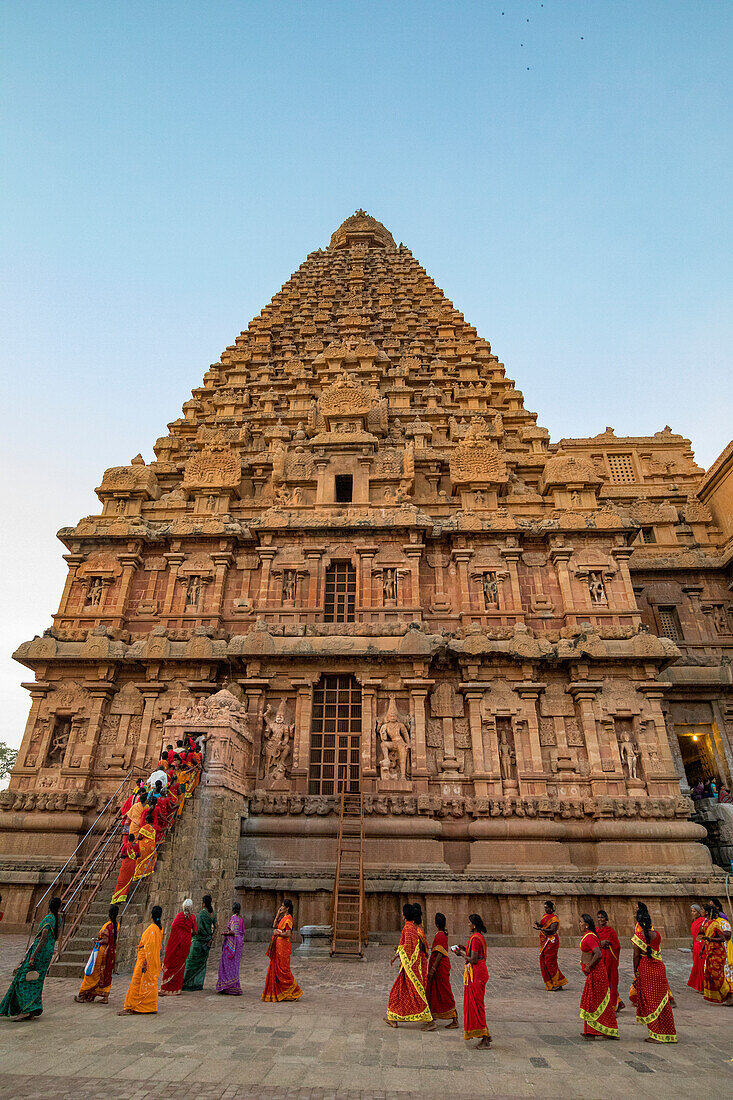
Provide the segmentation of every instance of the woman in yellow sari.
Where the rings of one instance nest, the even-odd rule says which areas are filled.
[[[155,1013],[158,1009],[158,982],[161,966],[161,950],[163,937],[162,922],[162,908],[156,905],[152,907],[151,916],[152,922],[144,932],[139,943],[133,975],[126,996],[123,1009],[117,1015],[125,1015]]]
[[[157,861],[156,832],[152,820],[152,811],[148,809],[145,814],[137,836],[137,841],[140,850],[140,854],[136,862],[133,879],[134,883],[152,874]]]
[[[107,1004],[116,960],[116,954],[119,925],[118,920],[119,906],[114,904],[109,907],[108,919],[100,930],[94,945],[97,950],[97,955],[91,975],[84,975],[78,994],[74,999],[77,1003],[91,1003],[99,996],[102,1004]]]
[[[433,1019],[426,994],[427,978],[428,947],[424,931],[420,926],[422,921],[422,910],[419,904],[406,903],[403,907],[404,922],[399,944],[389,965],[399,960],[400,970],[390,992],[386,1020],[390,1027],[397,1027],[400,1022],[417,1022],[430,1023]]]

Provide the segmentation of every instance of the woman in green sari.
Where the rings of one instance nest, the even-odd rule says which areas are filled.
[[[34,1019],[43,1013],[42,995],[44,982],[53,956],[57,940],[61,930],[62,920],[59,914],[61,907],[61,898],[53,897],[49,904],[49,912],[42,920],[32,946],[28,950],[23,961],[15,971],[11,984],[0,1006],[0,1016],[10,1016],[16,1022]]]
[[[217,919],[212,906],[212,899],[210,895],[205,895],[202,900],[203,907],[197,918],[196,929],[186,963],[182,988],[183,991],[197,991],[203,989],[209,953],[217,924]]]

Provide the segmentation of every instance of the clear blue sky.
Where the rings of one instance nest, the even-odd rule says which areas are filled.
[[[730,437],[731,144],[730,87],[733,6],[725,0],[557,0],[219,3],[53,2],[6,0],[0,9],[3,370],[3,622],[0,634],[0,737],[18,744],[28,705],[17,681],[31,677],[7,657],[16,644],[49,626],[66,571],[54,531],[94,511],[102,470],[151,449],[210,364],[297,267],[357,206],[364,206],[404,242],[496,351],[553,437],[594,434],[610,423],[618,433],[648,434],[668,424],[691,438],[701,465],[709,466]]]

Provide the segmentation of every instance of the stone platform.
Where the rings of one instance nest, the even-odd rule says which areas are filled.
[[[686,984],[691,958],[689,952],[668,950],[665,959],[677,1002],[676,1017],[680,1043],[664,1048],[644,1044],[645,1033],[628,1009],[620,1014],[621,1041],[583,1043],[577,1009],[582,985],[576,947],[561,948],[560,961],[570,985],[562,994],[547,994],[541,984],[535,949],[489,948],[488,1022],[494,1038],[493,1050],[482,1054],[463,1042],[462,1031],[421,1032],[410,1027],[391,1030],[382,1022],[391,979],[388,946],[370,947],[365,962],[295,958],[292,966],[305,994],[296,1004],[271,1005],[260,1002],[267,962],[260,944],[245,946],[242,998],[219,997],[214,992],[216,965],[211,966],[204,992],[160,1000],[160,1012],[153,1017],[117,1018],[129,980],[122,973],[115,978],[109,1007],[75,1005],[76,980],[47,978],[44,1017],[27,1025],[0,1021],[0,1099],[148,1100],[358,1100],[434,1100],[488,1097],[635,1100],[697,1100],[711,1083],[719,1097],[733,1093],[732,1014],[704,1003]],[[0,975],[4,989],[26,943],[19,936],[0,936]],[[630,985],[631,951],[623,945],[622,988]],[[454,964],[452,978],[457,1001],[462,997],[461,970]]]

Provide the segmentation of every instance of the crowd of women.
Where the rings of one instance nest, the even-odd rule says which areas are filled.
[[[422,906],[410,902],[403,907],[404,923],[400,943],[391,962],[400,961],[400,971],[390,991],[386,1021],[392,1028],[404,1023],[421,1021],[423,1030],[435,1030],[437,1020],[448,1020],[447,1027],[457,1027],[457,1009],[450,982],[450,951],[464,959],[464,1039],[478,1039],[477,1049],[489,1049],[492,1039],[486,1023],[485,990],[488,982],[486,928],[480,914],[469,915],[469,934],[465,946],[456,944],[449,948],[445,915],[435,914],[436,932],[430,949],[422,925]],[[619,995],[620,939],[605,910],[599,910],[595,917],[585,912],[580,919],[580,967],[585,979],[580,1002],[584,1039],[619,1039],[617,1015],[625,1006]],[[646,904],[637,905],[635,929],[632,936],[634,977],[628,996],[636,1011],[636,1020],[648,1028],[647,1043],[677,1043],[673,1010],[674,1005],[661,952],[661,934],[654,927]],[[733,1007],[733,943],[730,924],[717,898],[710,898],[703,906],[693,905],[693,966],[688,984],[711,1003]],[[568,982],[558,965],[559,921],[553,901],[547,900],[543,917],[534,924],[540,934],[540,971],[547,991],[562,992]]]
[[[467,943],[449,946],[446,916],[435,913],[435,935],[429,948],[423,925],[422,907],[414,902],[403,906],[403,929],[391,965],[399,960],[399,970],[389,994],[386,1022],[391,1026],[419,1022],[426,1031],[436,1030],[437,1021],[447,1021],[447,1028],[458,1028],[458,1011],[450,982],[451,954],[463,959],[463,1009],[464,1039],[478,1039],[477,1049],[489,1049],[492,1040],[486,1021],[485,994],[488,979],[486,927],[479,913],[470,914]],[[164,953],[162,909],[156,905],[138,946],[133,973],[120,1015],[156,1013],[160,997],[202,990],[218,924],[210,895],[204,895],[198,916],[189,898],[173,920]],[[580,919],[580,967],[584,980],[579,1007],[584,1039],[619,1039],[617,1015],[625,1006],[618,993],[621,941],[605,910],[599,910],[595,917],[585,912]],[[677,1042],[673,999],[661,953],[661,938],[644,903],[639,903],[632,937],[634,979],[628,994],[638,1021],[648,1027],[647,1043]],[[692,906],[693,961],[688,985],[712,1004],[733,1007],[733,946],[730,923],[717,897]],[[43,984],[62,925],[61,900],[54,897],[0,1007],[0,1014],[24,1021],[41,1016]],[[291,971],[293,903],[285,899],[275,915],[267,953],[269,964],[261,1000],[270,1002],[297,1001],[303,994]],[[113,903],[95,941],[76,1000],[80,1003],[108,1002],[116,962],[119,927],[119,905]],[[244,942],[244,923],[238,901],[222,933],[216,992],[223,995],[242,995],[239,974]],[[544,916],[534,924],[540,934],[540,971],[546,990],[561,993],[568,984],[558,965],[559,921],[553,901],[546,901]]]
[[[185,803],[193,794],[200,780],[203,763],[201,748],[190,735],[185,741],[179,740],[175,748],[171,744],[163,751],[155,769],[146,781],[141,780],[120,809],[124,825],[120,868],[112,900],[113,904],[124,902],[135,884],[153,873],[159,851],[176,819],[182,813]]]

